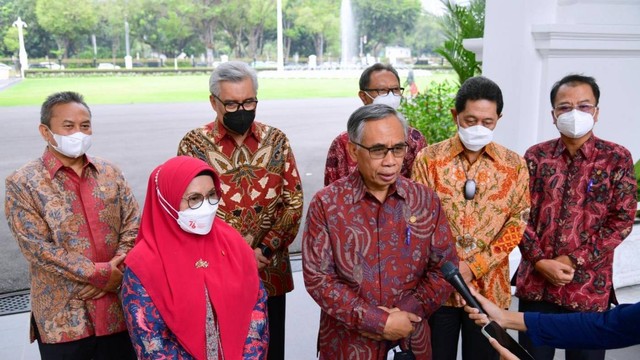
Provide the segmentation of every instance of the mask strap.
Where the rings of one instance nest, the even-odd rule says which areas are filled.
[[[156,192],[160,201],[159,202],[160,204],[164,209],[173,219],[177,221],[178,219],[179,218],[173,216],[173,215],[170,210],[166,207],[167,206],[176,213],[178,213],[169,203],[162,195],[159,189],[158,181],[159,173],[161,169],[160,169],[156,172],[155,177]],[[165,203],[167,203],[165,207]]]

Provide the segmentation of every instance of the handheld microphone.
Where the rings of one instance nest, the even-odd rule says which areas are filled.
[[[445,278],[456,290],[464,299],[468,305],[477,309],[478,309],[481,314],[486,314],[486,313],[477,300],[471,293],[469,289],[461,275],[458,268],[451,262],[445,262],[441,268],[441,271]]]

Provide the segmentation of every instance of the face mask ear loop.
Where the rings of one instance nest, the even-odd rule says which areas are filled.
[[[159,189],[158,181],[159,173],[161,169],[160,169],[156,172],[155,179],[155,183],[157,195],[159,199],[160,204],[164,209],[173,219],[177,221],[179,217],[174,217],[174,216],[168,208],[167,210],[167,206],[177,214],[178,213],[166,200],[162,195]],[[165,207],[164,203],[167,203]]]

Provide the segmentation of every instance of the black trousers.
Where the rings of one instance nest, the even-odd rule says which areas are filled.
[[[458,339],[461,332],[462,334],[462,359],[467,360],[499,360],[499,354],[492,348],[487,339],[481,332],[481,327],[477,325],[469,318],[467,313],[461,308],[446,306],[442,306],[428,318],[431,331],[432,358],[435,360],[457,360]]]
[[[548,346],[535,346],[525,332],[519,332],[519,343],[537,360],[553,360],[555,353],[555,348]],[[559,313],[571,313],[574,312],[552,303],[540,301],[535,301],[519,300],[519,312],[526,312]],[[605,360],[605,350],[592,350],[570,349],[565,349],[565,360]]]
[[[269,296],[267,302],[270,339],[269,343],[267,360],[284,360],[285,356],[285,326],[286,304],[286,295],[280,295],[278,296]]]
[[[36,338],[42,360],[136,360],[137,358],[127,331],[105,336],[92,336],[78,340],[69,342],[52,344],[44,344],[41,341],[36,327]]]

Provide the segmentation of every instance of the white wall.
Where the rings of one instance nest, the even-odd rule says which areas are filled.
[[[549,92],[553,83],[569,73],[580,73],[595,77],[601,89],[600,114],[594,132],[597,136],[623,145],[629,149],[636,160],[640,157],[640,115],[635,114],[635,103],[640,101],[640,0],[486,0],[485,35],[483,41],[483,74],[497,82],[501,86],[505,100],[504,116],[496,130],[496,141],[522,154],[530,145],[559,136],[550,114]]]

